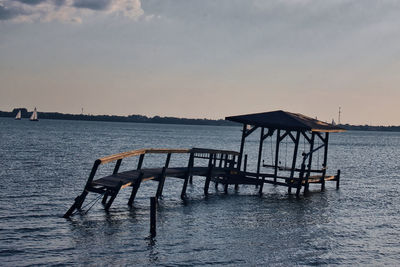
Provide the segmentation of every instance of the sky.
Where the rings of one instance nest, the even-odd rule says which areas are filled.
[[[342,110],[342,123],[380,125],[400,125],[400,1],[386,0],[217,0],[0,0],[0,110],[9,111],[18,106],[48,112],[81,113],[82,107],[85,114],[103,114],[126,115],[135,114],[218,119],[233,115],[280,110],[300,113],[326,121],[338,120],[338,108]]]

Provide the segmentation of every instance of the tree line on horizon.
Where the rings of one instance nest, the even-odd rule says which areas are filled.
[[[151,123],[174,124],[199,125],[231,126],[239,125],[237,123],[221,119],[217,120],[207,119],[195,119],[171,117],[162,117],[160,116],[148,117],[144,115],[130,115],[126,116],[110,115],[93,115],[60,113],[58,112],[39,112],[39,119],[47,119],[70,120],[97,121],[131,122],[138,123]],[[342,124],[336,125],[346,130],[369,131],[385,131],[400,132],[400,126],[381,126],[359,125]],[[0,117],[15,117],[20,110],[22,118],[29,118],[32,113],[25,108],[14,108],[12,112],[0,111]]]

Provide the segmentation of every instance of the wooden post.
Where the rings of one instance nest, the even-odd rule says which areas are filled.
[[[324,142],[324,154],[323,165],[323,169],[321,181],[321,190],[322,192],[325,188],[325,179],[327,164],[328,146],[329,136],[329,132],[326,132]]]
[[[249,155],[245,154],[244,161],[244,170],[245,174],[247,170],[247,162],[248,156]]]
[[[275,158],[274,175],[274,182],[276,185],[277,179],[278,169],[279,159],[279,155],[280,139],[280,129],[278,129],[277,132],[276,148],[275,153]]]
[[[212,170],[213,166],[212,163],[212,159],[211,155],[209,160],[208,167],[208,171],[205,182],[204,189],[204,194],[207,195],[208,195],[209,184],[211,179],[212,174]]]
[[[304,193],[307,193],[309,190],[309,184],[308,180],[311,172],[312,164],[313,153],[312,152],[314,148],[315,138],[315,134],[313,131],[311,136],[310,143],[310,152],[308,162],[307,171],[305,179],[305,184]]]
[[[115,167],[113,171],[113,175],[117,174],[119,170],[122,160],[123,159],[118,159],[120,160],[117,160]]]
[[[128,201],[128,206],[132,206],[134,200],[136,196],[138,190],[141,184],[143,176],[143,172],[140,172],[140,173],[137,180],[136,180],[132,186],[132,191],[130,197]]]
[[[132,188],[131,194],[129,199],[128,202],[128,206],[132,206],[134,200],[136,196],[138,190],[140,186],[142,181],[143,173],[141,172],[140,171],[138,179],[133,183]],[[141,170],[143,163],[145,154],[141,154],[139,158],[139,160],[137,166],[137,170]]]
[[[137,170],[139,170],[143,167],[142,166],[144,159],[145,154],[141,154],[139,158],[138,165],[137,166]]]
[[[150,197],[150,234],[151,238],[157,237],[156,236],[156,214],[157,204],[156,197]]]
[[[102,197],[102,202],[101,202],[104,206],[106,204],[108,196],[109,196],[109,194],[108,189],[104,194],[103,199]]]
[[[88,193],[87,189],[89,188],[97,171],[98,167],[101,163],[101,161],[99,160],[97,160],[95,161],[88,179],[84,190],[81,195],[76,198],[74,203],[70,208],[63,216],[65,218],[69,218],[76,209],[80,209]]]
[[[162,196],[162,193],[165,181],[166,175],[166,171],[169,165],[170,160],[171,156],[171,153],[169,153],[167,154],[167,158],[165,164],[165,165],[162,170],[162,172],[159,177],[159,182],[157,190],[156,197],[157,199]]]
[[[341,172],[340,170],[337,171],[336,184],[336,189],[339,189],[340,182],[340,178]]]
[[[297,131],[295,141],[295,146],[293,156],[292,166],[290,174],[290,184],[288,188],[288,192],[290,195],[292,186],[291,185],[291,181],[293,180],[296,164],[297,155],[299,142],[300,136],[300,131]],[[301,189],[301,184],[300,187]]]
[[[119,183],[119,184],[112,193],[111,196],[110,200],[108,202],[105,207],[105,210],[108,211],[116,197],[117,196],[122,185],[122,182]]]
[[[191,175],[192,170],[193,166],[194,158],[194,154],[193,151],[190,155],[188,164],[187,171],[185,175],[184,182],[181,193],[181,199],[183,200],[186,196],[186,191],[189,178]]]
[[[240,149],[238,160],[238,168],[240,171],[242,159],[244,148],[244,146],[246,135],[247,124],[244,124],[243,126],[242,133]]]
[[[257,179],[259,179],[260,167],[262,154],[263,144],[264,138],[263,140],[264,132],[264,127],[261,127],[261,131],[259,145],[258,157],[257,166]],[[258,185],[258,183],[256,186],[257,189]]]
[[[299,176],[299,177],[296,193],[296,197],[300,197],[299,196],[301,189],[303,179],[305,170],[305,165],[306,164],[302,163],[301,170]]]

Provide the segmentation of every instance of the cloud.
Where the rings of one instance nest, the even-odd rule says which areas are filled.
[[[93,10],[103,10],[107,9],[112,1],[110,0],[75,0],[74,5],[75,7],[80,8],[85,8]]]
[[[0,21],[26,22],[39,21],[45,22],[57,20],[67,22],[80,23],[86,16],[101,15],[113,15],[122,16],[131,19],[137,19],[144,14],[142,9],[140,0],[0,0]]]
[[[42,2],[47,1],[45,0],[16,0],[16,1],[26,4],[32,5],[36,5]]]

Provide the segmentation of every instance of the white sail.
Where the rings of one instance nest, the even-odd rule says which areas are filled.
[[[30,118],[31,121],[38,121],[37,112],[36,107],[35,107],[33,112]]]
[[[16,120],[20,120],[21,118],[21,110],[19,110],[15,118]]]

